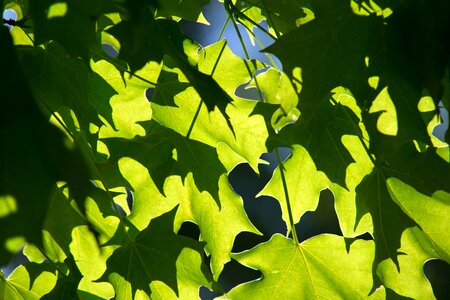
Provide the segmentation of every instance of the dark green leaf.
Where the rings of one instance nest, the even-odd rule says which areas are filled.
[[[202,243],[193,240],[188,238],[176,235],[173,231],[173,223],[176,211],[176,208],[171,211],[159,217],[152,220],[147,228],[138,234],[135,239],[131,240],[128,244],[114,251],[114,252],[107,262],[107,269],[102,278],[104,280],[108,278],[112,279],[112,275],[116,273],[131,284],[133,296],[138,289],[150,294],[150,284],[155,281],[161,281],[169,287],[178,295],[179,293],[179,284],[177,280],[177,260],[186,247],[200,253],[203,247]],[[183,268],[191,268],[193,265],[184,265]],[[122,286],[115,286],[116,290],[123,288]],[[196,269],[201,266],[195,265]]]
[[[94,1],[84,0],[80,1],[76,0],[70,0],[63,2],[56,2],[48,0],[42,1],[30,1],[30,15],[34,23],[35,31],[36,43],[39,44],[45,43],[51,40],[55,40],[64,47],[67,52],[73,57],[80,57],[84,59],[87,64],[89,61],[89,47],[96,42],[96,20],[103,14],[115,11],[115,6],[112,0],[104,0]]]
[[[49,202],[50,195],[58,180],[67,180],[72,192],[82,209],[84,208],[83,201],[90,189],[87,170],[84,162],[77,150],[65,138],[59,130],[47,122],[39,109],[17,62],[10,38],[6,28],[2,27],[0,31],[0,38],[5,55],[1,56],[2,69],[9,70],[8,75],[1,82],[1,90],[5,93],[2,98],[2,108],[0,114],[0,139],[5,146],[1,147],[0,152],[1,161],[0,168],[1,179],[0,196],[12,196],[17,208],[12,210],[7,217],[4,213],[1,221],[1,231],[0,238],[3,245],[6,238],[23,235],[29,241],[41,245],[41,230]],[[1,261],[5,263],[8,258],[2,244],[0,252]]]

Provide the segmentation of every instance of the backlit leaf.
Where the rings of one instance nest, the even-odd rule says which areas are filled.
[[[372,282],[371,269],[371,261],[373,257],[373,243],[368,241],[355,241],[350,248],[350,252],[346,251],[344,239],[333,235],[322,235],[308,240],[298,245],[294,244],[292,240],[276,234],[266,243],[261,244],[247,251],[232,255],[238,262],[261,271],[264,276],[259,280],[242,284],[227,293],[226,297],[234,299],[270,297],[274,299],[298,299],[333,298],[340,297],[356,299],[366,299],[369,294]],[[353,280],[358,277],[358,281]]]

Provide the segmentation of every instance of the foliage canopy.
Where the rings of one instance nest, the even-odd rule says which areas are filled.
[[[408,0],[351,0],[223,1],[223,8],[241,43],[244,32],[256,40],[256,29],[273,38],[273,44],[261,51],[279,58],[283,67],[235,55],[223,38],[204,48],[181,32],[179,20],[208,23],[200,10],[209,0],[156,1],[81,0],[51,1],[3,0],[3,9],[14,9],[18,20],[2,20],[11,27],[1,26],[2,107],[0,114],[0,264],[5,265],[20,249],[30,261],[18,267],[7,277],[0,275],[0,297],[4,299],[102,299],[114,296],[118,299],[197,299],[202,285],[228,299],[355,299],[397,297],[433,299],[433,289],[422,271],[425,261],[435,258],[450,262],[450,132],[442,142],[432,135],[434,127],[440,124],[438,104],[450,109],[450,1]],[[280,165],[259,195],[273,196],[279,202],[288,233],[273,235],[255,247],[239,253],[231,253],[235,239],[240,232],[261,234],[248,218],[241,198],[230,186],[227,175],[240,163],[248,163],[257,173],[261,154],[275,150]],[[342,235],[324,234],[299,242],[295,226],[306,212],[317,209],[320,191],[331,189]],[[231,259],[262,272],[261,280],[241,284],[226,292],[217,281],[225,266]],[[198,240],[177,234],[184,222],[197,223],[201,234]],[[259,99],[246,99],[236,91],[241,87],[257,90]],[[293,153],[282,163],[278,151],[279,147],[289,147]],[[110,56],[103,50],[106,43],[118,50],[118,56]],[[360,239],[367,232],[373,239]]]

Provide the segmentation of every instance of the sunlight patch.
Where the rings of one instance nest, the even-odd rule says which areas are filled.
[[[67,7],[67,3],[63,2],[58,2],[51,5],[50,6],[47,13],[47,19],[62,17],[64,17],[66,14],[68,9]]]

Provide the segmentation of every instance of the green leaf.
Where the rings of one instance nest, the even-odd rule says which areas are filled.
[[[423,267],[425,262],[437,255],[432,245],[421,230],[416,227],[405,229],[402,235],[401,240],[401,247],[398,251],[404,254],[398,257],[399,267],[399,271],[392,261],[386,260],[380,263],[377,269],[377,273],[385,286],[393,290],[398,294],[415,299],[435,299],[431,285],[424,273]]]
[[[357,221],[356,189],[366,175],[372,172],[374,164],[373,159],[368,150],[368,135],[361,119],[361,110],[357,105],[355,99],[346,90],[336,89],[336,93],[333,98],[336,101],[344,108],[338,119],[341,124],[347,124],[348,129],[353,128],[347,132],[353,134],[345,134],[339,139],[342,144],[350,153],[354,162],[350,163],[346,169],[345,174],[345,186],[332,182],[329,183],[329,187],[332,191],[335,198],[335,207],[339,220],[340,227],[345,237],[355,237],[367,232],[372,232],[373,228],[372,222],[367,214]]]
[[[216,148],[220,144],[227,144],[221,147],[220,157],[227,169],[231,170],[237,163],[247,161],[257,173],[259,158],[267,150],[264,144],[267,137],[267,130],[262,116],[250,116],[256,103],[252,101],[246,101],[234,95],[239,85],[244,84],[251,79],[246,67],[246,63],[250,65],[252,72],[263,66],[256,61],[254,67],[252,62],[247,62],[234,54],[224,41],[220,41],[201,50],[198,59],[198,67],[201,72],[211,73],[213,78],[234,100],[233,105],[227,107],[227,114],[234,130],[234,135],[223,115],[217,111],[209,112],[201,103],[198,94],[191,88],[186,86],[187,80],[177,68],[164,67],[162,75],[159,80],[152,103],[153,114],[152,118],[162,125],[175,131],[184,136],[190,133],[189,138],[196,140]],[[231,156],[237,154],[240,158],[229,160]],[[168,71],[172,74],[164,74]],[[195,117],[198,109],[198,117]],[[181,92],[175,94],[176,90]]]
[[[140,69],[149,61],[155,61],[159,63],[162,59],[165,53],[163,47],[157,40],[165,38],[162,34],[157,21],[153,17],[149,8],[145,6],[138,11],[131,12],[139,15],[132,15],[129,20],[124,20],[105,31],[115,37],[120,43],[119,57],[128,63],[132,73]],[[182,51],[181,33],[177,31],[178,25],[167,20],[160,20],[159,23],[167,23],[170,29],[177,34],[175,42],[176,51]]]
[[[303,81],[299,102],[299,108],[304,117],[308,119],[312,118],[316,110],[330,91],[336,87],[341,86],[348,88],[358,99],[362,92],[367,91],[367,73],[365,63],[365,57],[375,54],[379,44],[377,35],[366,33],[371,32],[377,32],[382,23],[382,19],[374,15],[366,16],[359,16],[354,14],[348,2],[337,2],[330,0],[321,0],[313,2],[312,7],[315,16],[314,20],[305,24],[281,37],[272,45],[264,50],[274,54],[282,61],[284,70],[290,77],[295,67],[300,67]]]
[[[103,14],[115,11],[115,6],[113,2],[109,0],[103,0],[94,2],[86,0],[80,1],[74,0],[70,0],[63,2],[56,2],[49,0],[43,1],[30,1],[30,15],[34,23],[35,30],[36,44],[42,44],[54,40],[61,44],[72,57],[82,57],[87,64],[89,60],[89,47],[96,42],[96,20]]]
[[[101,77],[114,90],[114,94],[108,100],[97,97],[93,98],[93,103],[106,101],[112,110],[111,115],[112,120],[107,119],[109,123],[103,123],[99,130],[99,139],[113,137],[118,137],[130,139],[138,135],[145,136],[145,129],[138,123],[150,120],[152,115],[150,106],[145,96],[146,89],[155,86],[152,82],[156,82],[159,70],[159,65],[155,63],[148,63],[140,70],[133,75],[123,75],[109,62],[101,60],[91,64],[92,70],[96,73],[93,77]],[[97,151],[107,155],[107,150],[98,146]],[[94,91],[103,91],[105,90],[97,86]],[[105,160],[104,156],[103,159],[98,159],[100,163]],[[95,109],[100,110],[96,104]]]
[[[362,115],[372,142],[370,146],[370,151],[376,155],[379,161],[383,160],[394,154],[396,150],[409,141],[414,140],[431,145],[430,137],[426,129],[426,125],[417,109],[420,97],[420,90],[409,83],[405,81],[391,79],[392,83],[382,89],[383,85],[380,86],[380,90],[374,102],[369,114],[365,111]],[[376,112],[377,101],[382,99],[385,103],[383,106],[383,111]],[[395,135],[391,135],[394,131],[392,129],[396,129]],[[395,108],[391,107],[393,102]],[[389,130],[392,130],[390,135]]]
[[[3,274],[0,274],[0,298],[4,299],[19,300],[34,300],[41,299],[41,297],[50,292],[56,284],[56,277],[53,270],[47,265],[36,264],[28,263],[29,264],[19,266],[6,278],[4,278]]]
[[[71,205],[61,190],[57,190],[51,203],[44,227],[45,232],[49,234],[45,236],[44,243],[47,257],[53,260],[68,263],[70,272],[69,277],[64,274],[59,274],[58,283],[51,295],[57,295],[61,294],[60,298],[68,297],[66,293],[71,293],[75,295],[81,280],[86,288],[92,288],[95,284],[91,282],[98,278],[105,272],[106,264],[107,252],[101,251],[96,238],[87,225],[84,219]],[[94,198],[97,200],[101,192],[96,192]],[[103,286],[103,290],[108,289]],[[57,248],[61,249],[61,253]]]
[[[146,137],[137,137],[131,140],[114,138],[102,140],[110,150],[111,155],[109,163],[114,163],[123,157],[130,157],[138,161],[148,169],[151,175],[153,180],[161,193],[163,193],[163,188],[166,178],[171,175],[179,175],[184,179],[189,173],[193,174],[196,184],[201,191],[207,190],[215,199],[218,199],[218,181],[220,176],[226,172],[225,169],[218,159],[217,154],[214,148],[199,142],[187,139],[173,131],[164,127],[153,121],[151,121],[145,126],[147,133]],[[208,166],[202,162],[207,160]]]
[[[72,232],[76,227],[85,225],[83,218],[71,205],[69,200],[62,189],[56,188],[54,191],[51,199],[43,228],[51,237],[52,240],[59,246],[66,256],[70,256],[71,254],[69,247],[73,241]],[[43,245],[47,248],[52,247],[46,243]],[[56,260],[55,257],[50,257]],[[65,192],[67,195],[67,190]]]
[[[28,78],[32,92],[48,116],[55,112],[62,114],[62,118],[71,129],[75,131],[77,127],[75,122],[79,122],[80,129],[89,132],[89,127],[90,123],[100,126],[103,124],[99,117],[99,113],[111,124],[113,124],[111,117],[111,109],[108,104],[110,99],[115,93],[109,84],[94,73],[90,72],[86,66],[81,60],[68,57],[62,46],[52,42],[45,49],[39,48],[25,48],[19,52],[21,54],[21,62],[24,67],[25,73]],[[71,117],[66,110],[73,111],[77,117],[74,122]]]
[[[306,149],[299,145],[293,146],[291,157],[286,160],[283,164],[291,207],[293,214],[293,219],[294,223],[299,222],[302,215],[308,211],[314,211],[317,207],[319,199],[319,195],[321,190],[327,187],[328,181],[323,172],[318,171],[311,157]],[[291,226],[289,222],[289,218],[288,209],[284,193],[280,170],[278,167],[268,184],[264,188],[257,196],[271,196],[277,199],[280,203],[283,219],[287,225],[288,231],[291,231]]]
[[[168,55],[180,69],[197,92],[207,107],[209,111],[213,111],[216,105],[224,116],[226,116],[225,107],[232,102],[232,99],[210,75],[200,71],[192,65],[184,51],[185,44],[190,42],[181,32],[178,24],[173,21],[162,19],[155,19],[148,7],[144,7],[135,17],[136,19],[121,22],[107,31],[115,36],[121,44],[121,49],[118,56],[129,62],[130,68],[132,73],[144,66],[149,60],[153,61],[160,62],[165,55]]]
[[[177,19],[179,18],[192,21],[203,21],[207,23],[202,14],[202,7],[209,3],[210,0],[174,0],[159,0],[158,3],[157,15],[169,18]]]
[[[450,263],[450,245],[447,234],[450,227],[450,223],[442,220],[447,220],[450,214],[450,194],[443,191],[437,191],[430,197],[418,192],[414,188],[395,178],[389,178],[387,181],[387,187],[394,201],[401,207],[402,211],[414,220],[418,224],[425,234],[431,241],[436,250],[444,260]]]
[[[407,197],[407,188],[397,195],[392,193],[390,183],[392,176],[408,184],[412,184],[421,192],[430,196],[439,190],[449,192],[450,186],[446,179],[450,171],[448,163],[437,156],[432,148],[423,153],[419,153],[412,145],[405,145],[393,156],[387,161],[375,167],[371,174],[366,176],[356,189],[357,223],[368,211],[372,217],[374,238],[376,242],[376,254],[374,264],[374,272],[377,264],[389,257],[399,267],[398,261],[401,236],[406,229],[413,226],[415,221],[406,211],[402,210],[397,199],[402,196],[411,205],[415,202],[416,196]]]
[[[151,220],[173,209],[178,203],[178,197],[169,197],[165,198],[152,179],[147,168],[134,159],[125,156],[118,161],[120,171],[129,184],[133,192],[133,208],[127,218],[138,230],[143,230],[147,227]],[[164,185],[166,191],[171,184],[172,176],[170,176]],[[169,189],[166,193],[170,193]]]
[[[78,269],[75,264],[74,257],[70,256],[65,259],[64,264],[60,264],[58,269],[64,269],[64,273],[58,271],[58,277],[55,288],[49,293],[42,297],[43,300],[61,299],[65,299],[74,300],[79,299],[78,290],[77,292],[79,283],[82,278],[82,275]]]
[[[173,223],[176,211],[176,208],[152,220],[147,228],[138,234],[135,239],[130,240],[128,244],[115,250],[111,257],[107,260],[107,268],[101,279],[103,281],[110,277],[117,294],[121,289],[126,288],[126,284],[115,285],[113,273],[117,274],[131,284],[133,297],[137,289],[145,291],[148,295],[157,293],[157,289],[150,289],[150,284],[156,281],[160,281],[174,291],[176,295],[180,295],[179,291],[180,285],[177,278],[177,263],[182,252],[189,250],[196,252],[201,255],[203,244],[188,238],[176,235],[173,230]],[[184,258],[182,268],[190,269],[193,265],[197,268],[202,268],[195,256],[189,255],[190,259]],[[203,273],[202,281],[208,286],[207,274]]]
[[[176,218],[175,226],[179,228],[183,221],[192,221],[199,225],[201,235],[201,240],[206,241],[205,249],[211,256],[211,268],[215,279],[217,280],[225,265],[230,259],[230,254],[235,237],[241,232],[245,231],[257,234],[261,234],[250,222],[244,210],[242,199],[231,188],[227,179],[226,175],[222,175],[219,180],[219,190],[220,208],[211,196],[205,193],[200,193],[196,188],[190,175],[186,180],[183,188],[180,181],[178,183],[179,189],[171,188],[166,196],[170,199],[179,199],[180,205]],[[227,231],[222,229],[227,227]],[[205,210],[209,212],[206,215]]]
[[[246,1],[237,1],[235,6],[241,10],[241,11],[255,22],[259,24],[261,21],[266,20],[271,30],[277,35],[286,33],[296,28],[302,24],[310,20],[313,16],[310,10],[310,6],[308,1],[289,0],[285,1],[269,1],[265,2],[254,0],[248,0]],[[255,25],[243,18],[242,22],[251,28]]]
[[[342,90],[336,88],[336,93],[327,101],[323,101],[317,109],[315,116],[308,122],[304,123],[302,118],[296,124],[286,127],[277,135],[273,135],[269,141],[270,149],[279,146],[301,145],[308,150],[316,165],[318,170],[323,171],[330,180],[346,188],[345,178],[347,169],[349,165],[355,162],[349,151],[342,143],[342,136],[347,135],[362,136],[361,130],[358,126],[360,120],[353,110],[347,106],[340,103],[340,98],[351,97]]]
[[[167,285],[160,281],[153,281],[151,285],[152,294],[151,295],[152,299],[159,299],[163,300],[168,299],[195,299],[199,298],[199,289],[202,285],[211,289],[213,285],[211,275],[205,275],[210,273],[209,272],[204,264],[202,254],[189,248],[183,248],[180,254],[176,261],[177,275],[177,279],[179,291],[178,295]]]
[[[5,263],[10,256],[4,252],[3,243],[8,237],[24,236],[30,242],[41,245],[41,230],[51,194],[58,180],[64,180],[68,182],[72,192],[82,209],[84,209],[83,200],[89,192],[91,186],[88,180],[88,171],[80,154],[58,129],[48,123],[40,111],[30,90],[27,82],[17,61],[7,29],[2,27],[0,35],[5,54],[1,56],[1,63],[9,73],[1,83],[1,89],[5,92],[2,103],[3,107],[0,114],[0,138],[5,146],[0,149],[1,162],[0,171],[2,178],[0,186],[0,195],[12,199],[16,208],[12,210],[10,216],[3,215],[0,221],[0,242],[2,246],[0,251],[1,263]]]
[[[400,239],[402,234],[408,227],[412,227],[414,224],[400,209],[392,200],[387,189],[385,174],[376,168],[372,173],[366,176],[356,189],[356,197],[357,215],[356,224],[365,214],[369,212],[371,216],[373,225],[373,236],[376,243],[376,251],[374,263],[374,274],[376,269],[377,264],[384,260],[390,258],[398,267],[398,259],[400,244]]]
[[[269,241],[249,250],[233,255],[234,259],[247,266],[261,271],[263,275],[261,280],[254,281],[242,284],[232,289],[226,296],[232,299],[250,299],[270,297],[274,299],[312,299],[319,298],[330,299],[335,298],[364,299],[368,297],[372,285],[371,262],[373,258],[374,248],[372,242],[357,240],[351,246],[347,253],[344,238],[328,234],[315,237],[297,245],[291,240],[276,233]]]

